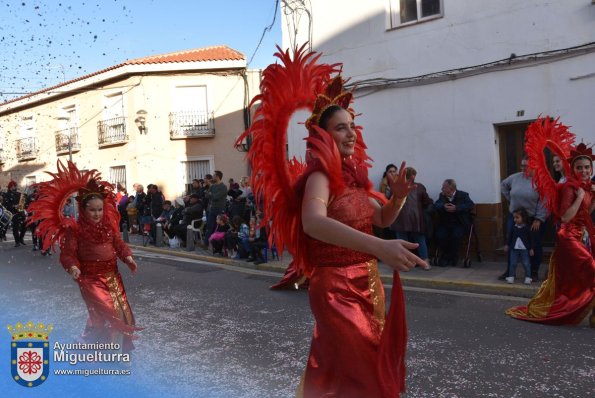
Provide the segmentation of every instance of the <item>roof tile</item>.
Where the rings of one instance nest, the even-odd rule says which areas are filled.
[[[129,60],[119,64],[82,76],[73,79],[20,97],[11,99],[0,104],[0,106],[33,96],[42,93],[51,91],[63,86],[95,76],[127,65],[142,65],[168,63],[200,62],[219,61],[232,61],[245,60],[245,56],[241,53],[225,45],[218,45],[209,47],[193,49],[151,56]]]

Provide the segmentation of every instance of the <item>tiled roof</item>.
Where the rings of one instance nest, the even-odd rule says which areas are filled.
[[[123,64],[146,64],[165,63],[188,62],[216,61],[237,60],[244,60],[245,56],[241,53],[226,46],[215,46],[211,47],[201,48],[151,56],[127,61]]]
[[[128,60],[124,62],[53,86],[16,98],[12,99],[0,104],[0,106],[21,100],[35,95],[54,90],[72,83],[84,80],[91,77],[128,65],[142,65],[172,63],[197,62],[228,61],[238,61],[245,60],[245,56],[241,53],[225,45],[206,47],[163,54]]]

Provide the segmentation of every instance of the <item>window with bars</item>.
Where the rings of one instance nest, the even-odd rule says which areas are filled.
[[[109,174],[109,182],[115,186],[113,187],[117,187],[118,182],[119,183],[125,188],[127,187],[126,174],[126,167],[124,166],[113,166],[115,167],[110,167]]]
[[[210,162],[207,158],[206,160],[200,160],[182,161],[183,179],[185,189],[187,193],[190,193],[192,188],[192,179],[202,179],[207,174],[212,174]]]
[[[33,185],[37,183],[37,179],[36,176],[26,176],[25,181],[27,190]]]
[[[389,0],[390,20],[390,28],[394,28],[406,25],[408,25],[443,16],[443,0]]]

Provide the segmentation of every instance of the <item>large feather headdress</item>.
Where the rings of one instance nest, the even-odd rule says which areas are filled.
[[[82,202],[91,195],[97,195],[104,199],[104,218],[115,233],[119,233],[119,221],[120,217],[115,204],[114,185],[100,179],[102,175],[96,170],[80,171],[75,164],[69,161],[66,166],[59,160],[57,166],[57,173],[47,172],[53,179],[37,184],[37,199],[31,203],[28,209],[29,215],[28,223],[39,222],[37,233],[42,239],[42,246],[45,251],[57,242],[61,244],[65,237],[66,231],[70,228],[77,229],[77,224],[75,219],[64,216],[63,211],[68,199],[77,194],[76,199],[79,205],[79,213],[83,212]]]

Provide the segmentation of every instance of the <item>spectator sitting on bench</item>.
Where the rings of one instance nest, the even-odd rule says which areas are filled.
[[[226,214],[220,214],[216,216],[216,224],[215,229],[211,235],[208,240],[212,246],[213,254],[217,254],[226,255],[223,250],[224,250],[225,237],[227,232],[230,228]]]
[[[161,223],[164,231],[165,230],[164,226],[170,219],[173,213],[171,201],[165,200],[162,206],[162,213],[155,220],[151,225],[150,235],[152,244],[156,239],[156,224]]]
[[[170,230],[173,234],[173,235],[177,237],[182,241],[184,246],[186,244],[187,226],[191,224],[192,220],[198,219],[202,219],[203,215],[203,208],[200,202],[198,193],[190,195],[188,207],[185,208],[182,212],[183,218],[181,223],[176,225],[172,223]]]
[[[230,230],[226,234],[225,245],[231,257],[235,259],[248,258],[249,246],[247,241],[249,233],[249,227],[240,216],[235,216],[232,221]],[[234,251],[237,253],[233,256]]]
[[[454,179],[447,179],[443,182],[441,192],[438,199],[433,205],[438,215],[438,220],[435,233],[436,241],[441,253],[438,265],[442,267],[449,265],[456,266],[458,259],[458,251],[464,236],[471,224],[471,211],[474,207],[474,203],[470,198],[468,193],[463,191],[457,190],[457,186]]]
[[[254,261],[255,266],[266,262],[263,255],[263,249],[266,250],[268,243],[268,238],[265,224],[261,228],[257,228],[257,224],[262,222],[261,218],[263,213],[258,213],[258,221],[252,220],[250,226],[250,235],[248,239],[250,250],[250,255],[246,261]]]
[[[175,201],[173,210],[171,215],[169,219],[165,223],[163,227],[164,232],[169,240],[174,235],[172,229],[174,225],[179,225],[183,218],[183,212],[185,207],[185,203],[183,197],[178,197]]]

